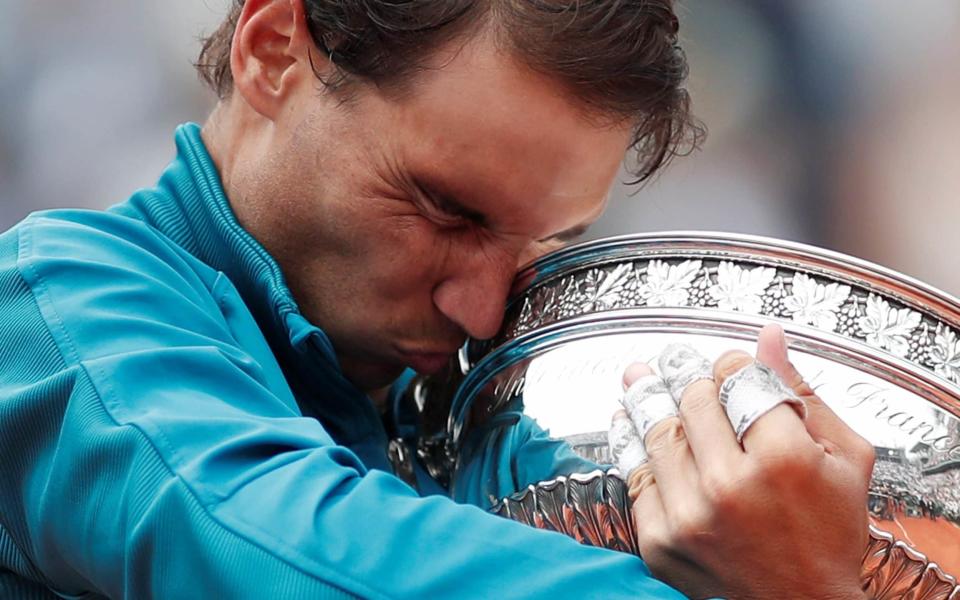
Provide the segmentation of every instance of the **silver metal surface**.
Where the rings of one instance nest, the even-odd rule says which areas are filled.
[[[597,470],[591,473],[571,475],[529,486],[526,490],[498,502],[491,510],[496,514],[525,524],[566,534],[585,544],[638,554],[635,526],[625,483],[615,470]],[[955,600],[960,597],[960,589],[955,578],[910,545],[887,532],[871,524],[869,532],[870,540],[861,561],[861,579],[863,588],[873,600]]]
[[[827,403],[876,448],[878,457],[869,496],[875,539],[864,559],[865,584],[876,598],[946,598],[960,594],[948,573],[960,573],[960,305],[954,298],[898,273],[851,257],[791,242],[730,234],[672,233],[620,237],[576,246],[543,258],[519,275],[519,293],[511,300],[500,335],[491,341],[468,343],[442,404],[448,417],[426,437],[434,453],[454,469],[463,437],[506,410],[521,411],[586,458],[602,466],[610,463],[606,433],[623,392],[621,380],[624,367],[635,360],[651,361],[669,344],[686,343],[711,360],[733,347],[753,351],[757,332],[766,322],[777,321],[785,328],[793,361]],[[565,531],[585,541],[610,540],[610,534],[574,533],[572,523],[591,523],[585,498],[608,520],[630,518],[614,514],[626,497],[605,474],[547,481],[497,505],[498,512],[533,524]],[[620,523],[614,547],[632,552],[629,540],[619,540],[630,528]],[[430,381],[418,388],[423,396]]]

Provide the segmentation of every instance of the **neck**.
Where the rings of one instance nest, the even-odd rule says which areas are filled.
[[[237,203],[244,197],[243,190],[245,177],[243,173],[251,171],[250,167],[261,163],[264,157],[261,149],[268,147],[266,137],[269,133],[270,122],[254,111],[241,99],[226,98],[218,103],[201,129],[201,137],[218,171],[223,188],[235,212],[238,208]]]
[[[234,128],[229,126],[230,100],[226,99],[219,102],[201,129],[201,137],[219,173],[222,185],[229,199],[232,195],[230,191],[233,172],[239,145]]]

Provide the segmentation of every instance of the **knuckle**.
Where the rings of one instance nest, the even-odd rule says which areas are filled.
[[[638,497],[645,491],[652,487],[655,481],[652,471],[648,464],[643,464],[633,470],[628,477],[628,495],[634,503]]]
[[[697,413],[702,412],[718,401],[718,396],[716,384],[712,381],[706,380],[700,380],[690,384],[684,392],[680,400],[680,409],[688,413]]]
[[[816,398],[817,402],[822,403],[815,391],[811,386],[796,369],[791,366],[791,373],[785,380],[786,385],[791,389],[799,396],[805,398]]]
[[[721,355],[714,363],[714,375],[718,384],[738,371],[743,368],[754,362],[754,358],[747,353],[741,350],[731,350]]]
[[[700,543],[713,529],[715,520],[714,511],[707,509],[687,509],[673,521],[671,528],[671,540],[674,547],[685,548],[697,547]]]
[[[803,376],[792,362],[788,361],[780,374],[785,384],[792,389],[799,395],[811,395],[814,393],[812,389],[806,382]]]
[[[824,455],[823,451],[813,445],[803,446],[783,450],[765,455],[752,462],[750,477],[752,481],[774,487],[790,482],[807,480],[818,473],[821,467]]]
[[[701,483],[703,492],[710,505],[716,508],[721,509],[728,507],[735,499],[738,495],[738,486],[734,478],[725,476],[719,473],[709,473],[701,475]]]
[[[651,456],[656,455],[661,455],[675,448],[683,447],[686,443],[686,436],[679,418],[675,417],[671,417],[662,421],[653,427],[648,433],[644,442],[647,451]]]

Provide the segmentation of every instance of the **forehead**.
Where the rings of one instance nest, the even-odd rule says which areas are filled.
[[[545,235],[598,216],[630,139],[631,127],[623,122],[615,125],[591,118],[560,82],[533,71],[483,37],[470,42],[453,53],[440,67],[425,74],[410,94],[392,104],[392,120],[401,136],[395,141],[414,175],[439,180],[438,184],[472,208],[492,213],[501,228]]]

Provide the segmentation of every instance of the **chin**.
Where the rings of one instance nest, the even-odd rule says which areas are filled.
[[[363,364],[365,365],[342,365],[342,370],[346,378],[357,387],[363,391],[368,392],[381,389],[390,385],[400,376],[405,369],[404,365],[393,364],[386,365]]]

